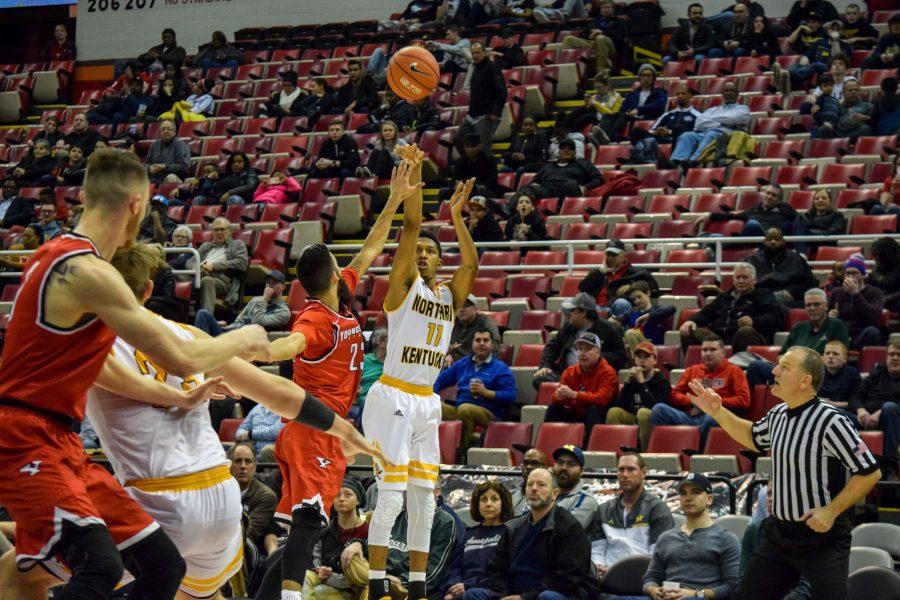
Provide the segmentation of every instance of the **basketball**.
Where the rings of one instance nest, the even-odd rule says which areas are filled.
[[[387,81],[392,91],[400,97],[408,101],[417,101],[427,96],[436,88],[440,75],[438,63],[432,54],[424,48],[417,46],[408,46],[398,51],[392,56],[387,69]]]

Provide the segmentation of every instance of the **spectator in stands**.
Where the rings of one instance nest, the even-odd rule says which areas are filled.
[[[270,411],[264,405],[258,404],[252,408],[236,431],[236,440],[241,441],[248,441],[254,444],[255,449],[260,461],[266,463],[275,463],[274,445],[278,434],[285,424],[279,415]]]
[[[489,58],[501,69],[510,69],[525,65],[525,55],[523,50],[518,43],[518,36],[514,30],[510,28],[503,28],[500,32],[501,45],[491,49],[489,53]]]
[[[813,14],[819,19],[819,23],[826,22],[839,19],[839,15],[834,5],[828,0],[795,0],[791,7],[787,19],[787,23],[790,28],[795,29],[804,23],[808,23]]]
[[[474,242],[496,242],[504,240],[503,232],[495,216],[489,211],[487,198],[483,196],[479,195],[470,198],[467,204],[469,213],[466,223]]]
[[[576,158],[576,143],[570,139],[564,139],[559,144],[559,158],[541,168],[525,189],[532,192],[534,196],[542,198],[549,197],[563,198],[567,196],[585,196],[585,191],[599,186],[602,182],[602,176],[596,166],[586,160]]]
[[[547,422],[577,422],[585,423],[585,435],[589,436],[592,425],[605,422],[606,412],[618,394],[618,377],[616,369],[605,360],[601,353],[601,340],[597,335],[589,331],[582,331],[577,334],[574,344],[576,362],[564,370],[560,379],[560,386],[555,390],[545,418]]]
[[[57,161],[51,154],[51,148],[48,140],[42,139],[35,142],[31,156],[27,155],[17,164],[12,173],[21,187],[34,187],[55,181],[54,172],[58,170]]]
[[[205,74],[208,69],[215,68],[234,68],[240,65],[243,57],[240,50],[233,45],[228,43],[225,34],[220,31],[214,31],[210,42],[201,46],[198,53],[194,59],[194,66],[202,68]]]
[[[194,325],[214,337],[226,332],[249,325],[259,325],[271,331],[278,331],[286,329],[291,319],[291,311],[284,299],[285,277],[283,273],[277,270],[272,270],[266,275],[264,293],[252,299],[243,309],[233,322],[228,324],[224,321],[216,321],[212,310],[199,308],[196,315]],[[200,250],[202,256],[203,246]]]
[[[803,55],[799,62],[785,70],[779,63],[773,63],[773,74],[776,85],[781,93],[789,94],[792,88],[803,86],[815,75],[825,73],[828,69],[828,63],[831,57],[838,55],[849,55],[850,47],[841,40],[840,21],[834,21],[824,28],[822,26],[821,16],[813,11],[807,18],[805,24],[799,26],[788,38],[788,43],[795,52]]]
[[[172,79],[175,83],[174,94],[180,99],[187,96],[189,89],[188,83],[180,67],[176,67],[173,63],[165,62],[163,69],[163,76],[158,80],[160,84],[166,79]]]
[[[615,135],[615,125],[620,120],[619,113],[624,101],[623,97],[616,91],[609,88],[609,76],[607,72],[601,72],[594,76],[595,93],[586,93],[584,97],[584,106],[577,109],[570,114],[567,125],[570,130],[577,131],[587,125],[591,125],[591,135],[594,139],[588,138],[597,146],[609,144],[611,134]]]
[[[890,69],[900,67],[900,13],[895,12],[890,17],[888,23],[888,32],[882,35],[879,39],[872,53],[864,64],[864,68],[871,69]]]
[[[38,224],[34,223],[24,227],[19,243],[11,244],[6,250],[10,251],[35,250],[43,243],[43,232]],[[27,254],[10,254],[0,256],[0,272],[17,271],[22,271],[27,260],[31,258],[31,253]],[[3,283],[0,290],[8,284],[1,278],[0,283]],[[15,280],[7,280],[11,283]]]
[[[670,38],[667,48],[667,54],[663,59],[664,63],[674,60],[678,61],[685,60],[701,60],[716,46],[717,38],[715,28],[705,20],[703,6],[698,3],[691,3],[688,8],[688,19],[681,21],[675,34]]]
[[[592,49],[595,71],[599,73],[613,69],[613,63],[609,57],[618,55],[628,42],[628,23],[615,15],[616,6],[614,0],[602,0],[599,4],[599,11],[595,17],[594,24],[586,39],[573,35],[567,35],[563,40],[563,48],[586,49]]]
[[[141,71],[137,61],[129,60],[125,64],[122,74],[115,79],[111,85],[104,90],[102,98],[104,101],[128,92],[133,89],[135,85],[139,85],[143,94],[149,93],[152,88],[152,82],[148,75]]]
[[[398,21],[381,21],[379,24],[379,31],[388,30],[410,30],[411,26],[436,20],[437,16],[437,10],[440,3],[438,0],[411,0],[402,13]]]
[[[718,13],[707,18],[707,21],[715,27],[720,28],[727,27],[734,17],[737,3],[729,6]],[[749,10],[749,16],[751,21],[757,17],[765,17],[765,9],[761,4],[753,0],[739,0],[739,3],[745,4]]]
[[[51,115],[43,119],[41,126],[41,130],[37,133],[33,139],[26,142],[31,147],[38,139],[45,139],[50,143],[51,147],[57,146],[60,141],[64,140],[64,135],[59,129],[59,118],[55,116]]]
[[[271,174],[266,181],[260,183],[253,195],[253,202],[257,203],[274,204],[285,204],[297,200],[300,196],[302,192],[302,186],[296,179],[286,174],[282,171],[276,171]]]
[[[441,72],[446,73],[465,73],[473,62],[470,40],[462,37],[460,26],[452,25],[446,29],[446,43],[442,42],[430,41],[426,43],[426,47],[434,53],[440,64]],[[482,59],[485,52],[482,44]]]
[[[309,173],[309,178],[342,178],[351,177],[360,165],[359,149],[354,138],[345,132],[342,119],[336,118],[331,121],[328,128],[329,138],[322,144],[319,155]]]
[[[843,90],[844,98],[841,104],[837,121],[834,128],[830,131],[830,135],[819,130],[818,136],[823,138],[836,137],[840,138],[847,137],[853,141],[860,136],[872,135],[872,119],[874,115],[874,105],[870,102],[861,99],[859,83],[855,80],[850,80],[845,83]]]
[[[346,114],[354,113],[368,113],[380,106],[377,86],[371,75],[364,69],[359,59],[353,58],[347,62],[348,82],[336,89],[336,102],[338,107],[343,109]]]
[[[880,364],[862,381],[850,403],[849,410],[856,414],[859,428],[863,430],[881,430],[884,434],[884,458],[890,461],[898,459],[898,444],[900,444],[900,390],[900,343],[895,339],[888,343],[885,365]]]
[[[647,472],[643,457],[638,452],[625,452],[617,460],[617,480],[621,493],[615,495],[614,499],[601,504],[588,531],[591,542],[591,559],[600,577],[604,577],[609,567],[626,558],[638,555],[652,555],[660,534],[675,528],[674,519],[666,503],[656,495],[645,491],[644,482]]]
[[[556,500],[557,506],[564,508],[575,517],[584,530],[588,531],[598,509],[598,503],[593,496],[581,490],[581,477],[584,469],[585,461],[584,454],[581,448],[571,444],[567,444],[553,451],[554,466],[553,471],[557,478],[560,492]]]
[[[215,199],[215,188],[220,176],[217,164],[211,162],[207,162],[201,165],[201,172],[199,177],[192,177],[185,180],[184,185],[180,186],[171,192],[171,204],[185,204],[185,201],[193,199],[193,204],[213,204]]]
[[[581,332],[590,332],[595,334],[601,342],[601,353],[606,363],[616,370],[625,367],[626,357],[622,337],[617,328],[599,317],[596,301],[590,294],[581,292],[563,303],[563,309],[567,320],[556,336],[545,345],[540,362],[539,368],[535,373],[533,382],[535,389],[539,389],[541,382],[559,382],[564,369],[579,363],[579,355],[574,343]]]
[[[251,167],[249,157],[242,151],[231,153],[226,162],[225,173],[215,181],[212,198],[206,198],[199,203],[203,205],[242,205],[252,202],[259,183],[259,177],[255,168]]]
[[[881,346],[882,336],[879,327],[884,306],[884,295],[880,288],[865,283],[866,267],[863,258],[854,256],[844,262],[844,277],[842,287],[834,290],[829,297],[829,316],[840,319],[847,324],[850,335],[850,348],[856,350],[869,346]]]
[[[733,533],[714,523],[708,511],[713,501],[712,486],[708,479],[700,473],[689,473],[677,486],[681,509],[688,521],[681,527],[670,529],[661,534],[653,551],[651,562],[643,579],[643,592],[653,598],[686,598],[694,596],[708,598],[731,598],[739,583],[740,543]],[[665,586],[665,582],[678,582],[681,586],[672,595]]]
[[[752,30],[747,39],[746,47],[751,57],[769,56],[773,58],[781,54],[781,51],[778,39],[778,35],[765,16],[760,15],[753,18]]]
[[[182,321],[186,312],[185,302],[176,296],[176,288],[177,278],[171,266],[167,264],[163,246],[159,244],[153,244],[153,248],[158,252],[156,264],[151,267],[150,275],[153,285],[153,290],[143,305],[150,311],[173,321]]]
[[[86,168],[86,160],[84,157],[84,151],[79,145],[72,145],[69,149],[66,160],[61,166],[57,178],[57,185],[76,186],[82,186]]]
[[[478,312],[476,305],[476,298],[471,293],[457,312],[450,339],[450,344],[445,362],[445,368],[450,366],[453,362],[470,355],[472,351],[475,333],[479,331],[487,330],[491,332],[492,340],[492,351],[495,356],[501,347],[501,338],[497,324],[490,315]]]
[[[436,108],[432,105],[430,97],[427,96],[412,104],[412,114],[413,118],[410,125],[404,127],[404,131],[415,131],[420,133],[425,131],[443,129],[440,119],[440,114]]]
[[[738,102],[739,95],[736,83],[729,81],[724,84],[722,95],[723,104],[709,108],[696,119],[693,131],[685,132],[679,137],[670,158],[671,163],[678,166],[684,165],[691,167],[699,165],[701,156],[712,143],[717,147],[725,145],[732,134],[738,131],[746,132],[750,124],[750,111],[748,106]]]
[[[871,251],[872,257],[875,261],[875,269],[868,275],[867,282],[883,291],[885,307],[891,310],[896,310],[900,301],[900,246],[894,238],[884,237],[878,239],[872,244]]]
[[[468,589],[463,596],[464,600],[487,600],[491,598],[517,596],[540,600],[583,599],[597,597],[588,580],[590,545],[583,529],[569,512],[555,504],[559,491],[557,479],[547,468],[537,468],[530,473],[526,484],[529,513],[517,517],[507,523],[496,551],[488,566],[488,581],[484,588]]]
[[[300,116],[302,112],[302,104],[305,98],[302,90],[297,86],[298,78],[297,73],[293,71],[287,71],[280,74],[282,81],[281,91],[273,92],[268,101],[261,105],[260,110],[260,117],[273,117]]]
[[[726,360],[723,339],[717,336],[710,336],[701,344],[701,363],[687,367],[673,390],[668,403],[659,403],[653,406],[650,419],[651,426],[668,425],[692,425],[700,428],[702,449],[710,427],[716,426],[716,421],[691,404],[689,382],[696,380],[702,381],[706,387],[713,389],[722,397],[724,406],[739,414],[746,414],[750,406],[750,392],[746,375],[742,369]]]
[[[825,346],[823,354],[825,373],[823,381],[818,393],[822,400],[846,412],[857,427],[857,415],[849,411],[850,402],[854,397],[861,382],[860,372],[854,367],[847,365],[848,347],[842,341],[835,339],[828,342]]]
[[[509,366],[493,355],[493,336],[490,329],[484,328],[475,332],[472,344],[472,354],[454,362],[440,373],[434,384],[435,394],[454,385],[457,389],[455,404],[443,403],[442,412],[442,420],[462,420],[462,445],[464,451],[477,439],[473,436],[475,426],[486,428],[490,422],[496,420],[501,421],[506,420],[510,407],[516,398],[516,383]]]
[[[562,141],[567,140],[572,140],[575,144],[575,158],[580,159],[585,159],[585,137],[580,133],[576,131],[570,131],[565,121],[561,118],[557,118],[553,126],[552,135],[549,140],[548,157],[550,161],[556,161],[559,157],[559,146]]]
[[[709,57],[735,56],[736,57],[749,55],[748,41],[753,29],[749,5],[743,2],[738,2],[733,5],[733,16],[730,23],[722,27],[718,35],[718,46],[709,50]]]
[[[527,493],[527,481],[531,472],[538,468],[549,468],[549,464],[546,455],[540,450],[536,448],[530,448],[524,451],[521,463],[521,477],[522,481],[521,486],[516,486],[510,490],[513,502],[513,512],[516,516],[528,512]]]
[[[263,548],[263,537],[274,515],[277,502],[275,493],[258,479],[255,475],[257,467],[256,455],[252,444],[245,442],[237,442],[228,452],[231,463],[230,469],[233,477],[237,481],[241,491],[241,498],[244,511],[248,516],[249,526],[246,533],[248,538],[254,542],[258,548]]]
[[[193,234],[191,229],[183,224],[176,227],[171,236],[172,240],[170,246],[175,247],[191,247]],[[187,260],[191,258],[191,253],[172,253],[166,255],[168,264],[175,270],[182,270],[186,269]]]
[[[57,23],[54,28],[54,35],[53,39],[48,41],[43,47],[40,54],[40,59],[45,62],[68,61],[74,61],[76,58],[76,47],[73,41],[69,39],[67,26],[62,23]]]
[[[212,240],[201,245],[198,251],[200,259],[199,267],[201,271],[199,308],[214,314],[216,298],[223,298],[226,305],[233,308],[238,302],[241,283],[245,276],[249,265],[247,247],[244,242],[231,238],[231,224],[225,217],[219,217],[211,223]],[[186,263],[187,268],[195,268],[195,260],[192,256]]]
[[[722,293],[681,325],[680,330],[683,344],[693,344],[714,336],[731,342],[735,353],[743,351],[750,345],[763,345],[771,342],[776,331],[782,330],[787,318],[787,309],[780,304],[770,290],[756,287],[756,269],[752,264],[744,262],[735,266],[733,272],[733,290]]]
[[[337,112],[338,99],[334,91],[325,79],[321,77],[317,77],[310,80],[308,95],[302,98],[298,107],[298,111],[297,116],[306,116],[311,124],[316,122],[320,115]]]
[[[490,23],[504,25],[510,23],[521,23],[530,21],[533,16],[533,10],[536,3],[532,0],[503,0],[499,4],[498,9],[500,18],[493,19]]]
[[[166,77],[161,81],[157,95],[153,97],[150,106],[146,109],[143,121],[152,121],[156,120],[164,113],[172,111],[176,103],[183,97],[177,90],[176,80]],[[142,119],[136,116],[132,121],[137,122]]]
[[[545,23],[549,21],[561,21],[565,22],[571,19],[582,19],[588,17],[584,0],[557,0],[549,6],[535,8],[533,12],[534,20],[538,23]]]
[[[650,128],[650,133],[661,143],[675,144],[682,133],[694,131],[695,125],[702,113],[692,105],[693,92],[686,82],[680,82],[675,89],[675,107],[660,116]]]
[[[621,125],[617,123],[613,130],[618,136],[626,121],[633,122],[637,120],[646,120],[659,118],[665,110],[668,98],[666,90],[655,85],[657,73],[653,65],[647,63],[638,68],[639,87],[627,94],[620,110],[622,116]]]
[[[380,327],[372,331],[369,341],[370,352],[365,354],[358,398],[348,413],[348,418],[359,422],[362,414],[367,394],[372,385],[377,381],[382,374],[387,351],[388,335],[388,328]]]
[[[164,245],[171,241],[174,233],[179,224],[168,216],[168,210],[169,202],[164,196],[156,194],[150,198],[148,213],[141,222],[137,238],[138,242],[151,242]]]
[[[878,201],[869,210],[869,214],[896,214],[900,215],[900,170],[897,170],[894,175],[886,180]]]
[[[453,181],[465,181],[471,178],[475,178],[475,193],[493,197],[499,197],[503,195],[503,188],[499,185],[496,160],[488,151],[489,145],[485,146],[477,133],[471,131],[463,138],[463,151],[458,159],[453,164]],[[443,199],[449,199],[453,192],[453,187],[442,188],[440,195]]]
[[[389,87],[384,90],[384,100],[382,104],[370,113],[369,118],[370,124],[361,126],[357,131],[359,133],[369,133],[377,131],[381,123],[388,121],[394,123],[395,127],[398,131],[403,129],[409,127],[413,120],[413,107],[405,100],[399,97]]]
[[[798,212],[793,206],[784,200],[784,192],[780,185],[771,183],[762,187],[763,198],[759,204],[745,211],[716,213],[703,218],[703,222],[710,220],[740,220],[746,222],[740,234],[742,236],[764,236],[766,231],[771,228],[776,228],[789,236],[793,231],[798,219]]]
[[[578,289],[593,296],[600,307],[609,307],[611,315],[621,323],[626,322],[626,316],[632,311],[632,306],[628,299],[631,285],[639,280],[645,282],[653,294],[658,291],[658,284],[648,270],[636,268],[629,263],[624,243],[617,239],[611,239],[606,245],[604,252],[605,257],[604,262],[595,269],[591,270],[579,284]]]
[[[499,66],[487,58],[484,47],[480,42],[475,42],[471,48],[472,71],[469,80],[470,92],[469,110],[455,137],[454,142],[458,150],[471,132],[478,134],[484,147],[490,148],[507,99],[507,89]]]
[[[625,329],[624,338],[629,353],[640,343],[648,340],[662,345],[665,333],[671,324],[670,318],[675,314],[675,305],[663,305],[654,307],[651,300],[651,288],[647,281],[635,281],[628,286],[628,297],[633,307],[629,313],[623,316],[621,322],[615,317],[610,317],[610,320],[618,323]]]
[[[214,106],[214,100],[209,91],[212,87],[212,81],[200,79],[191,84],[191,94],[183,101],[175,102],[170,111],[160,115],[160,119],[175,119],[179,122],[189,122],[204,121],[209,117],[213,116]]]
[[[862,17],[860,8],[858,4],[853,3],[847,5],[841,18],[843,26],[842,37],[845,43],[855,49],[863,50],[872,48],[877,41],[878,33],[865,17]]]
[[[807,290],[816,286],[817,282],[805,258],[795,250],[787,249],[783,234],[778,228],[770,228],[766,233],[762,248],[747,258],[747,262],[755,267],[757,275],[757,287],[770,290],[780,302],[789,307],[799,306]]]
[[[518,173],[529,172],[535,172],[545,165],[549,156],[549,142],[544,132],[537,129],[536,120],[532,117],[524,117],[519,132],[511,139],[509,147],[504,154],[504,170],[513,170]]]
[[[874,106],[874,113],[872,121],[874,122],[875,126],[874,134],[879,136],[894,135],[900,132],[900,97],[897,92],[898,86],[897,78],[891,77],[885,77],[881,83],[881,96],[877,97]]]
[[[488,480],[477,484],[472,494],[469,507],[471,518],[478,524],[466,528],[465,534],[457,545],[456,555],[448,570],[444,584],[446,588],[444,600],[461,600],[466,591],[486,585],[489,577],[488,565],[493,557],[505,529],[505,523],[514,517],[511,494],[504,485],[495,480]]]
[[[88,112],[88,122],[93,125],[117,125],[143,119],[147,109],[154,103],[153,99],[149,94],[149,90],[145,91],[146,86],[142,80],[135,77],[132,81],[123,86],[118,94],[107,96]]]
[[[40,226],[42,233],[42,238],[44,242],[51,240],[66,231],[63,224],[58,219],[56,200],[51,189],[41,191],[41,199],[39,205],[38,220],[37,224]]]
[[[641,448],[646,450],[649,442],[651,409],[657,404],[668,402],[671,392],[670,381],[656,369],[658,352],[653,343],[645,341],[638,344],[634,350],[634,366],[628,370],[625,382],[614,404],[607,412],[606,424],[638,425]],[[644,467],[641,463],[642,473]],[[601,563],[607,565],[613,563]]]
[[[805,228],[809,235],[824,236],[835,236],[843,234],[846,230],[847,223],[843,213],[835,209],[834,202],[828,190],[821,189],[815,191],[813,197],[813,206],[802,216]],[[834,245],[834,242],[817,242],[810,245],[810,254],[820,246]]]
[[[145,161],[148,170],[150,181],[157,184],[162,183],[182,183],[182,179],[186,176],[189,170],[191,154],[188,145],[180,139],[176,137],[177,127],[173,120],[163,120],[160,124],[159,133],[160,137],[152,143],[147,153]]]
[[[537,241],[547,239],[547,234],[545,221],[535,209],[535,198],[527,193],[523,193],[518,196],[515,212],[507,220],[505,228],[505,239],[511,241]]]
[[[174,30],[170,28],[165,28],[162,32],[161,37],[162,43],[152,47],[146,52],[140,55],[137,60],[140,70],[145,71],[157,71],[164,70],[166,64],[170,64],[176,69],[180,70],[184,63],[187,55],[186,50],[177,44],[176,34]]]

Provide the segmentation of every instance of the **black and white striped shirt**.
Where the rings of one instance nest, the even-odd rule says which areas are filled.
[[[845,485],[848,471],[853,475],[862,475],[874,472],[878,467],[876,460],[858,434],[849,418],[827,403],[816,398],[793,409],[782,403],[774,407],[761,419],[752,425],[752,437],[760,451],[771,450],[773,470],[769,488],[772,495],[772,513],[778,520],[799,521],[807,511],[827,505]]]

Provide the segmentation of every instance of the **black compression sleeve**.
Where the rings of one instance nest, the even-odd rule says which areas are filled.
[[[294,420],[300,423],[323,431],[327,431],[332,427],[336,417],[335,413],[320,400],[307,391],[305,400],[298,415]]]

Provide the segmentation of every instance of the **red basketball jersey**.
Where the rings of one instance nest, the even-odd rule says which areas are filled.
[[[56,412],[78,421],[84,419],[87,391],[98,375],[116,338],[116,334],[94,315],[73,328],[59,328],[45,321],[43,313],[45,287],[54,268],[71,257],[88,254],[100,255],[90,239],[76,234],[63,234],[42,246],[25,266],[23,281],[17,295],[6,336],[0,371],[0,398],[8,398],[41,411]]]
[[[346,415],[356,399],[362,372],[364,349],[364,341],[359,323],[348,307],[341,306],[341,313],[336,313],[318,300],[310,299],[296,319],[292,331],[303,333],[308,343],[303,353],[294,359],[294,381],[320,399],[342,417]],[[355,290],[360,276],[354,269],[346,268],[340,274],[350,290]]]

